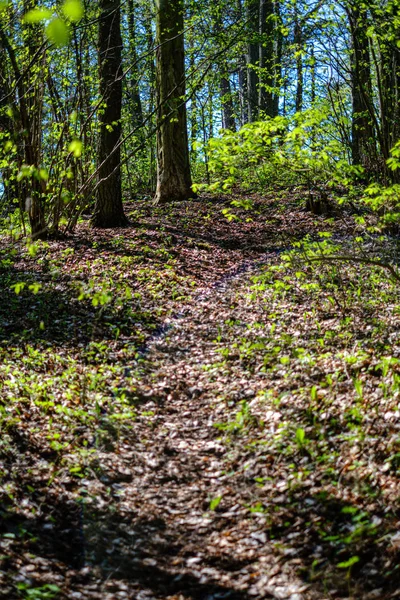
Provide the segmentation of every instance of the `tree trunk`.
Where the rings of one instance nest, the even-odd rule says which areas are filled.
[[[312,44],[311,49],[310,63],[311,75],[311,103],[312,107],[314,107],[316,99],[316,62],[314,48],[314,44]]]
[[[190,135],[189,145],[190,159],[191,164],[196,163],[197,157],[197,151],[196,146],[198,139],[199,130],[198,121],[198,104],[197,100],[196,89],[192,88],[190,95]],[[189,42],[189,72],[194,74],[196,67],[195,63],[194,42],[195,40],[193,35],[190,35]]]
[[[259,118],[264,114],[271,117],[275,116],[273,91],[274,83],[274,67],[275,63],[274,48],[274,8],[272,0],[260,0],[259,29],[260,33],[259,50],[260,81],[259,84]]]
[[[240,126],[243,126],[247,121],[248,114],[247,113],[247,99],[246,80],[247,76],[246,71],[246,56],[243,54],[241,54],[238,60],[238,98],[240,117],[239,115]],[[244,18],[242,0],[237,0],[236,5],[236,19],[238,23]]]
[[[295,105],[296,112],[301,112],[303,107],[303,88],[304,84],[303,75],[303,36],[302,27],[298,12],[297,2],[294,7],[295,12],[294,19],[294,47],[296,55],[296,67],[297,81]]]
[[[399,50],[391,44],[381,42],[380,49],[379,81],[380,91],[380,118],[382,126],[382,138],[383,136],[382,152],[385,159],[389,158],[391,149],[399,139],[399,79],[400,75],[399,54]]]
[[[100,0],[99,5],[100,11],[98,35],[100,92],[103,102],[103,111],[101,115],[98,151],[98,183],[95,208],[92,220],[92,226],[107,228],[127,225],[128,221],[123,211],[121,181],[121,168],[120,161],[121,153],[120,144],[121,138],[122,76],[121,56],[122,44],[120,25],[120,0]]]
[[[376,169],[376,154],[375,133],[373,123],[373,111],[371,69],[369,47],[369,41],[366,33],[367,29],[367,16],[365,11],[361,11],[353,5],[347,10],[350,26],[352,43],[351,64],[352,106],[352,140],[351,147],[353,164],[362,165],[367,172]]]
[[[41,43],[41,30],[35,25],[29,24],[23,25],[24,52],[26,64],[29,64],[29,69],[25,72],[21,69],[13,46],[5,32],[2,24],[0,24],[0,41],[9,58],[15,80],[15,84],[18,95],[18,116],[13,124],[16,131],[23,132],[19,141],[20,150],[19,157],[19,164],[25,163],[35,169],[35,174],[28,179],[22,180],[20,203],[25,205],[25,209],[29,215],[32,239],[45,239],[47,235],[47,227],[45,219],[43,201],[44,181],[37,178],[41,152],[41,127],[42,123],[43,83],[39,76],[43,69],[39,67],[36,60],[43,60],[44,56],[40,51]],[[23,5],[24,13],[36,7],[36,2],[32,0],[25,0]]]
[[[228,75],[223,75],[220,80],[220,90],[222,113],[222,125],[223,129],[232,131],[236,131],[236,126],[234,112],[234,108],[232,98],[232,94],[230,82]]]
[[[236,131],[235,114],[231,87],[231,83],[229,77],[229,71],[227,61],[224,55],[219,60],[219,67],[220,77],[219,82],[221,106],[222,118],[222,128],[227,130]],[[222,36],[224,30],[222,16],[220,8],[218,7],[215,17],[215,23],[214,30],[215,36]],[[224,42],[224,37],[220,37],[223,44]]]
[[[259,0],[248,0],[246,6],[246,18],[249,30],[249,41],[247,45],[246,59],[247,71],[247,83],[246,87],[247,95],[247,116],[248,122],[254,122],[258,117],[258,76],[257,69],[259,65],[259,46],[258,42],[259,32]]]
[[[280,12],[280,8],[279,1],[274,1],[275,29],[275,42],[276,48],[275,53],[276,53],[274,69],[274,83],[273,106],[273,117],[278,116],[279,112],[280,91],[282,83],[282,64],[283,46],[282,19]]]
[[[152,4],[148,4],[145,16],[144,28],[145,32],[147,58],[146,65],[148,93],[147,110],[147,115],[153,115],[155,109],[156,95],[156,75],[154,55],[155,53],[155,43],[152,26],[153,22],[153,8]],[[149,166],[148,171],[148,186],[151,194],[155,193],[157,181],[157,166],[156,135],[154,134],[155,118],[149,116],[146,130],[148,161]]]
[[[239,61],[238,80],[238,93],[239,97],[240,117],[240,125],[242,126],[246,124],[248,120],[247,101],[247,91],[246,86],[247,82],[246,75],[246,61],[244,56],[242,56]]]
[[[40,76],[42,70],[38,64],[31,64],[45,57],[36,55],[43,40],[40,26],[28,24],[24,26],[24,43],[26,51],[27,63],[31,65],[26,74],[24,106],[21,112],[21,119],[25,126],[25,159],[27,164],[39,169],[41,154],[43,91],[43,82]],[[43,200],[44,182],[33,176],[26,188],[26,194],[25,207],[29,214],[32,239],[45,239],[47,235],[47,227],[45,219]],[[24,0],[24,13],[37,7],[37,0]]]
[[[130,70],[129,89],[129,93],[131,104],[132,124],[133,128],[137,128],[141,126],[143,122],[143,115],[142,104],[139,89],[138,57],[137,53],[136,44],[135,10],[135,8],[133,0],[128,0],[128,16],[129,38],[130,57],[129,62],[132,66]]]
[[[190,170],[185,95],[184,44],[183,30],[184,26],[183,7],[183,0],[157,0],[157,45],[156,56],[157,108],[157,186],[155,198],[155,202],[163,203],[173,201],[179,201],[194,197]]]

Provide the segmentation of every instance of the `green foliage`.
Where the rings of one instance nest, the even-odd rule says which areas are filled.
[[[72,22],[76,22],[80,21],[84,14],[84,8],[82,2],[79,0],[65,0],[62,6],[62,11],[67,19],[68,19]]]
[[[336,139],[334,124],[327,105],[298,113],[291,117],[282,117],[270,118],[243,126],[237,134],[226,130],[219,138],[212,138],[208,144],[209,164],[214,180],[206,189],[210,191],[229,191],[236,185],[264,190],[285,185],[306,185],[310,187],[318,185],[335,185],[354,176],[354,171],[348,164],[343,147]]]
[[[398,182],[398,177],[400,165],[400,141],[390,151],[390,157],[386,163],[389,170],[393,172],[392,181],[388,180],[385,182],[373,181],[364,189],[362,200],[368,208],[372,210],[378,219],[368,227],[370,231],[396,231],[400,223],[400,185]]]
[[[298,443],[299,447],[303,447],[306,442],[306,437],[305,430],[302,428],[298,428],[297,427],[295,436],[296,438],[296,442]]]
[[[50,42],[51,42],[57,46],[63,46],[67,45],[70,39],[70,32],[67,23],[60,18],[55,16],[48,24],[45,29],[46,34]]]
[[[211,511],[215,511],[217,509],[221,502],[222,498],[222,496],[217,496],[210,501],[210,509]]]
[[[60,594],[60,589],[57,585],[53,584],[47,584],[38,587],[34,587],[28,584],[24,583],[17,584],[17,588],[21,596],[25,600],[51,600],[56,598]]]
[[[53,14],[52,11],[46,8],[35,8],[24,14],[23,20],[24,22],[30,24],[35,23],[39,23],[47,20],[51,18]]]
[[[82,2],[79,0],[65,0],[61,8],[63,15],[64,13],[65,20],[54,14],[52,10],[42,7],[37,7],[28,11],[23,17],[23,21],[28,24],[45,23],[45,30],[48,40],[58,46],[66,46],[69,42],[71,33],[69,26],[69,22],[78,22],[82,17],[84,13]]]
[[[338,563],[338,568],[345,569],[350,569],[352,566],[360,561],[360,558],[357,556],[353,556],[348,559],[348,560]]]

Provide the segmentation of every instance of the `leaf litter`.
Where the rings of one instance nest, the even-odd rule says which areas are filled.
[[[399,592],[400,539],[399,534],[400,378],[398,288],[377,269],[362,265],[309,265],[298,257],[285,260],[281,253],[308,234],[315,239],[321,230],[350,240],[356,226],[350,214],[329,222],[303,211],[296,198],[282,200],[254,197],[252,212],[237,210],[238,221],[229,222],[220,215],[231,199],[204,197],[200,201],[155,208],[140,202],[129,207],[133,227],[111,232],[90,229],[83,223],[71,238],[38,245],[33,256],[20,244],[11,251],[8,238],[2,238],[1,271],[3,302],[0,308],[1,397],[0,484],[0,598],[133,598],[142,599],[271,598],[297,600],[336,598],[396,598]]]

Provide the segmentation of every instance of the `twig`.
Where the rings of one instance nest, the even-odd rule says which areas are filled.
[[[366,258],[355,257],[350,255],[328,255],[330,256],[311,257],[306,257],[307,262],[334,262],[338,261],[345,262],[352,262],[374,266],[380,267],[388,271],[392,275],[393,279],[400,282],[400,275],[398,271],[390,263],[372,259]]]

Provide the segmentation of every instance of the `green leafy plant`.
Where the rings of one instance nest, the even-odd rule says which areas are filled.
[[[42,586],[36,587],[32,587],[28,584],[22,583],[18,583],[17,588],[19,592],[24,600],[51,600],[57,597],[57,596],[61,591],[57,585],[53,584],[46,584]]]
[[[45,23],[45,31],[49,41],[53,43],[57,46],[63,46],[69,43],[70,37],[70,33],[69,22],[75,23],[81,20],[84,10],[81,0],[65,0],[61,8],[64,18],[54,14],[52,10],[42,7],[36,7],[26,12],[23,17],[23,21],[28,24]]]

